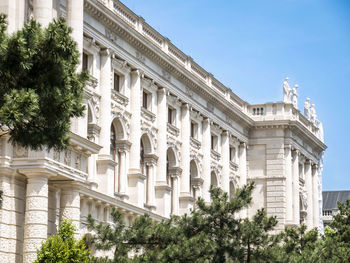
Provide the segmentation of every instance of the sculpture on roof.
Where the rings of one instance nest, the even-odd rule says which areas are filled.
[[[297,110],[298,108],[298,94],[297,92],[298,86],[297,84],[295,85],[294,86],[292,90],[292,101],[293,105]]]
[[[316,126],[317,114],[316,116],[315,104],[312,104],[310,110],[311,120]]]
[[[292,103],[292,89],[290,87],[288,81],[289,83],[289,79],[290,78],[286,77],[283,83],[283,94],[284,92],[283,101],[285,103]]]
[[[304,104],[304,114],[306,118],[310,120],[311,116],[310,111],[310,98],[306,98],[306,100]]]

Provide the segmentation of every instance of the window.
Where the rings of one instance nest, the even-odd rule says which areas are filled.
[[[151,110],[151,93],[149,93],[145,91],[143,91],[143,95],[142,104],[143,108],[150,110]]]
[[[168,107],[168,123],[173,124],[171,125],[175,125],[176,114],[176,110],[172,108]]]
[[[191,122],[191,137],[197,139],[198,129],[198,124],[192,121]]]
[[[111,125],[110,142],[110,155],[113,160],[116,160],[116,135],[115,130],[113,125]]]
[[[211,135],[211,149],[215,151],[219,150],[217,149],[218,145],[218,137],[214,135]]]
[[[231,162],[235,162],[235,159],[236,151],[235,147],[230,147],[230,160]]]
[[[113,89],[118,92],[120,92],[120,76],[116,73],[114,73],[114,85]]]
[[[260,113],[262,116],[263,114],[263,108],[261,108]]]
[[[88,62],[89,56],[87,53],[83,52],[82,65],[82,70],[88,70],[89,64]]]

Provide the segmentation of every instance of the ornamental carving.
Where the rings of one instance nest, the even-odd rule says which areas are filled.
[[[24,158],[28,157],[28,149],[23,147],[19,145],[15,145],[13,148],[13,157],[16,158]]]
[[[69,165],[70,167],[71,163],[71,152],[70,150],[66,150],[64,153],[64,164]]]
[[[105,36],[110,40],[113,42],[116,42],[118,38],[117,37],[117,36],[114,32],[107,28],[105,28]]]
[[[97,124],[99,122],[100,106],[100,98],[96,96],[92,96],[90,100],[92,108],[91,111],[92,109],[92,114],[94,115],[92,119],[93,119],[93,123],[94,122]]]
[[[163,69],[162,70],[162,76],[161,74],[162,78],[163,78],[168,81],[172,80],[171,79],[171,77],[170,73]]]
[[[81,154],[76,153],[75,158],[75,167],[76,169],[81,170]]]
[[[137,51],[136,52],[136,59],[140,62],[144,64],[146,60],[145,56],[141,53]]]
[[[54,149],[53,155],[53,159],[58,162],[60,162],[60,152],[55,150]]]

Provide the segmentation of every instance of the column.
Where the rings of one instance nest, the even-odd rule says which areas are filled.
[[[127,195],[127,181],[126,162],[126,150],[124,149],[118,149],[119,151],[120,156],[119,171],[119,180],[120,184],[119,189],[119,194],[125,196]]]
[[[27,179],[26,202],[26,206],[24,228],[23,255],[23,263],[32,262],[36,259],[37,249],[40,248],[42,242],[47,238],[48,220],[48,175],[39,173],[31,172],[26,173]]]
[[[313,196],[313,227],[319,227],[319,215],[320,217],[319,210],[319,203],[318,182],[318,167],[317,165],[313,165],[312,168],[312,178]]]
[[[172,182],[172,212],[171,210],[172,215],[179,215],[179,202],[178,185],[178,177],[180,177],[176,174],[175,174],[171,176]]]
[[[129,173],[133,174],[136,173],[140,173],[140,150],[141,128],[140,124],[141,118],[141,77],[140,79],[141,74],[140,70],[135,70],[131,72],[131,92],[130,105],[132,114],[131,118],[130,127],[130,140],[132,143],[130,149]]]
[[[246,183],[247,185],[247,169],[246,156],[246,152],[247,146],[245,142],[242,142],[239,146],[239,169],[240,183],[239,187],[243,187]],[[247,208],[243,208],[241,211],[241,216],[246,219],[248,211]]]
[[[155,167],[154,168],[155,164],[152,162],[148,162],[146,163],[147,167],[147,194],[146,192],[147,199],[147,206],[152,210],[154,210],[155,206],[155,189],[154,185],[155,179],[154,173]]]
[[[238,187],[243,187],[246,183],[247,185],[247,172],[246,155],[246,149],[247,147],[245,142],[242,142],[239,146],[239,170],[240,182],[240,186]]]
[[[293,153],[293,162],[292,166],[293,178],[293,217],[294,224],[299,225],[300,221],[300,204],[299,181],[299,152],[298,150],[294,150]]]
[[[129,161],[128,179],[129,201],[133,204],[143,208],[145,202],[144,195],[145,191],[144,186],[146,177],[141,174],[140,167],[140,150],[141,128],[141,70],[135,70],[130,73],[131,75],[130,83],[131,87],[130,105],[130,109],[132,113],[130,124],[130,139],[131,143]]]
[[[77,42],[77,46],[80,53],[81,54],[82,54],[83,48],[83,29],[84,7],[84,0],[67,0],[66,5],[66,16],[68,25],[72,28],[72,35],[73,39]],[[41,0],[39,1],[48,2],[53,2],[50,0],[51,1],[46,0]],[[78,68],[78,71],[82,70],[81,69],[81,63]]]
[[[312,180],[311,162],[310,160],[306,160],[304,169],[305,179],[305,183],[307,195],[307,205],[306,212],[307,210],[306,224],[309,230],[310,229],[313,227],[313,200],[312,195],[313,197]]]
[[[167,137],[166,139],[167,133],[167,102],[166,89],[162,88],[158,89],[157,96],[157,124],[158,132],[157,139],[158,143],[157,152],[158,159],[157,166],[157,184],[166,184],[166,179],[167,145]]]
[[[211,163],[211,137],[210,122],[209,118],[207,118],[203,120],[202,129],[204,130],[202,131],[203,135],[202,149],[203,153],[203,162],[202,171],[204,181],[203,184],[203,197],[205,202],[210,202],[210,195],[209,191],[210,187],[210,183]]]
[[[33,3],[33,11],[35,20],[37,20],[42,26],[43,27],[47,27],[50,22],[51,22],[52,18],[52,13],[53,9],[52,0],[34,0]]]
[[[189,104],[183,103],[181,109],[181,142],[182,140],[181,151],[182,160],[181,164],[182,172],[180,180],[180,205],[179,209],[180,214],[183,214],[189,211],[190,206],[192,202],[192,198],[190,194],[190,148],[190,117]]]
[[[286,222],[287,224],[291,224],[293,220],[293,205],[292,207],[293,201],[293,191],[292,170],[292,165],[291,146],[289,145],[285,145],[285,174],[286,194]]]
[[[222,188],[225,192],[229,193],[229,186],[230,166],[230,152],[229,139],[229,135],[228,131],[224,131],[221,136],[221,140],[222,146],[221,148],[222,152],[221,151],[222,164],[223,168],[222,169]]]
[[[80,195],[79,190],[74,187],[67,185],[62,185],[61,192],[61,197],[60,206],[61,210],[60,215],[60,221],[61,221],[65,219],[70,219],[77,230],[75,235],[77,239],[78,237],[79,239],[80,225]]]
[[[167,97],[165,88],[159,88],[157,94],[157,123],[158,133],[157,138],[158,142],[157,153],[158,159],[157,164],[156,187],[156,199],[157,213],[161,214],[165,216],[169,216],[171,212],[171,188],[167,184],[166,174],[167,160],[167,111]]]
[[[111,91],[112,87],[111,76],[111,57],[110,50],[106,48],[106,49],[101,50],[100,55],[100,89],[101,93],[100,121],[101,131],[100,129],[99,144],[104,147],[100,150],[100,154],[106,159],[110,159],[110,133],[112,120],[111,117]]]

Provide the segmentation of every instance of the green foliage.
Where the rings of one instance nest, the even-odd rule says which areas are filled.
[[[87,242],[96,250],[113,251],[114,258],[96,258],[94,262],[270,262],[267,258],[269,257],[271,248],[278,240],[268,233],[278,223],[274,217],[267,218],[264,211],[260,210],[252,220],[238,218],[238,212],[249,204],[251,200],[251,192],[254,186],[252,183],[236,191],[235,198],[229,200],[228,195],[218,188],[211,188],[210,192],[212,201],[210,204],[206,204],[203,199],[199,199],[195,209],[190,214],[179,217],[174,217],[158,222],[152,221],[148,215],[141,216],[134,221],[130,227],[125,227],[120,213],[114,208],[112,214],[113,224],[97,223],[89,216],[89,226],[96,234],[88,238]],[[127,255],[131,253],[135,254],[132,258]]]
[[[78,241],[74,238],[74,234],[75,228],[69,220],[64,220],[61,224],[58,233],[49,237],[42,245],[38,251],[37,258],[35,263],[86,263],[90,262],[90,252],[86,248],[83,240]]]
[[[41,28],[39,24],[32,20],[25,24],[22,29],[9,36],[5,32],[7,27],[5,14],[0,16],[0,125],[2,132],[9,133],[13,143],[34,149],[40,149],[44,146],[60,149],[65,148],[69,142],[70,121],[72,117],[78,117],[83,115],[84,107],[82,103],[83,89],[89,75],[85,72],[77,74],[76,72],[80,57],[77,45],[70,36],[71,30],[62,18],[52,22],[47,28]]]

